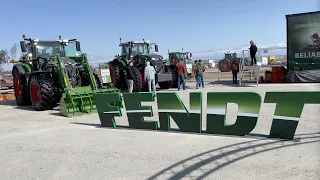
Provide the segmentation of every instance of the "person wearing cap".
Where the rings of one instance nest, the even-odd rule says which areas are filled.
[[[133,84],[134,80],[133,82],[135,75],[133,69],[132,70],[133,62],[131,61],[129,61],[129,64],[126,68],[127,76],[127,80],[128,92],[131,93],[132,93],[133,89]]]
[[[146,64],[146,66],[144,70],[144,79],[147,81],[148,85],[148,89],[150,93],[151,91],[151,86],[153,87],[154,95],[156,98],[156,93],[155,80],[155,76],[156,72],[153,66],[151,66],[149,61],[147,61]]]

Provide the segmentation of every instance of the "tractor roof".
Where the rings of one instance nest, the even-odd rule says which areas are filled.
[[[186,54],[191,52],[180,52],[176,51],[178,52],[170,52],[167,54]]]
[[[143,42],[145,41],[126,41],[128,42],[123,42],[119,44],[122,45],[126,45],[130,43],[131,42],[135,43],[136,44],[150,44],[150,42],[148,41]]]

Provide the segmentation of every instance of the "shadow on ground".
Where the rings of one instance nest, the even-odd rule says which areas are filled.
[[[15,108],[16,109],[30,111],[38,111],[36,110],[31,106],[33,105],[19,106],[18,106],[15,100],[9,100],[7,101],[0,101],[0,107],[1,105],[4,106],[11,106]],[[52,110],[49,111],[54,111],[50,113],[50,115],[61,116],[62,116],[59,111],[59,105]]]
[[[7,106],[11,106],[16,108],[17,109],[25,110],[30,111],[35,111],[35,110],[31,105],[23,106],[18,106],[15,100],[9,100],[7,101],[0,101],[0,105]]]
[[[160,171],[152,176],[148,178],[148,180],[161,179],[167,179],[171,180],[185,178],[195,179],[197,180],[204,179],[208,179],[209,175],[231,164],[246,158],[266,152],[280,149],[288,147],[320,142],[320,132],[319,133],[301,134],[296,136],[300,136],[300,141],[281,140],[271,141],[265,142],[265,140],[254,140],[225,146],[201,153],[183,160],[172,165]]]
[[[209,82],[208,83],[208,84],[213,85],[219,85],[230,86],[234,86],[232,80],[219,80],[221,81]]]
[[[185,178],[196,179],[198,180],[203,179],[208,179],[209,175],[227,166],[246,158],[266,152],[274,150],[277,150],[288,147],[314,143],[320,142],[320,132],[315,133],[301,134],[295,134],[296,139],[291,140],[287,140],[270,138],[266,138],[268,135],[254,134],[250,134],[246,136],[230,136],[233,137],[251,139],[250,141],[233,144],[210,150],[193,156],[178,162],[160,171],[148,178],[148,180],[161,179],[168,179],[172,180]],[[100,124],[96,123],[84,123],[72,122],[72,124],[85,125],[89,126],[93,126],[97,128],[103,128]],[[120,130],[132,130],[137,131],[137,129],[131,129],[126,126],[117,126],[117,128],[107,128],[105,129]],[[166,131],[160,131],[146,130],[138,129],[138,131],[151,131],[159,133],[175,133],[179,129],[174,129],[170,132]],[[218,135],[208,134],[202,133],[204,134],[195,134],[199,135],[222,136],[229,137],[225,135]],[[180,132],[186,134],[193,134],[195,133],[188,133]]]
[[[90,126],[97,128],[102,128],[110,130],[120,130],[139,131],[150,131],[158,133],[174,133],[189,134],[196,135],[220,137],[232,137],[250,139],[259,139],[263,140],[268,139],[270,140],[271,139],[279,140],[279,138],[271,138],[267,135],[265,134],[251,133],[247,135],[243,136],[227,135],[216,134],[206,133],[207,132],[203,130],[202,133],[183,132],[178,128],[171,128],[171,130],[170,131],[158,130],[140,129],[130,128],[129,126],[123,125],[116,125],[116,128],[110,127],[102,127],[100,123],[89,123],[75,122],[71,122],[71,124],[81,125]],[[292,140],[289,141],[300,141],[300,139],[298,138],[295,138]]]

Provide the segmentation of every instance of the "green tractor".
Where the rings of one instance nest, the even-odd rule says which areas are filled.
[[[173,70],[175,69],[177,62],[177,60],[181,60],[182,58],[182,62],[185,66],[188,72],[188,74],[186,77],[186,79],[190,79],[192,76],[192,64],[191,60],[192,54],[191,52],[183,52],[183,48],[182,51],[170,52],[168,49],[168,56],[169,54],[168,62],[167,62],[170,67],[170,68],[172,72],[172,76],[173,80],[172,83],[172,87],[177,87],[177,82],[176,84],[177,78],[176,72],[172,71]]]
[[[237,58],[237,56],[236,52],[228,52],[224,54],[226,55],[225,56],[224,59],[220,60],[218,64],[220,65],[218,67],[221,72],[229,72],[231,69],[231,64],[233,60],[237,60],[235,61],[240,62],[240,58]]]
[[[93,98],[93,93],[108,93],[119,92],[119,90],[113,87],[106,89],[100,89],[101,85],[99,77],[93,73],[88,62],[87,55],[81,53],[80,46],[80,42],[75,39],[67,40],[61,40],[61,36],[59,36],[59,40],[52,40],[50,41],[27,38],[23,35],[23,41],[20,41],[21,50],[23,54],[22,58],[18,60],[13,60],[10,62],[14,63],[12,74],[14,78],[14,90],[17,104],[20,106],[29,105],[31,104],[38,111],[51,110],[60,103],[60,113],[63,115],[68,117],[84,113],[96,112],[96,107]]]
[[[125,68],[127,65],[129,60],[132,60],[134,65],[133,69],[136,75],[134,81],[134,87],[133,92],[148,91],[148,86],[144,78],[144,70],[146,66],[146,62],[149,61],[151,65],[155,68],[156,72],[155,83],[159,85],[161,89],[170,89],[172,82],[172,77],[171,73],[166,66],[162,56],[157,54],[151,53],[151,49],[154,47],[155,52],[158,52],[158,46],[154,43],[150,43],[144,40],[142,41],[135,41],[121,42],[122,39],[120,38],[121,55],[116,56],[116,57],[113,61],[109,62],[109,66],[111,78],[111,80],[114,86],[122,90],[127,90],[126,81],[126,73]]]

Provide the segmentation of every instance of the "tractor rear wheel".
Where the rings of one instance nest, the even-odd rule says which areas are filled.
[[[111,65],[110,63],[109,67],[112,84],[115,85],[113,86],[119,89],[122,89],[123,85],[121,81],[120,69],[118,65],[117,64],[113,64]]]
[[[54,81],[50,74],[46,73],[44,74],[37,74],[32,76],[30,82],[30,93],[32,105],[35,109],[40,111],[53,109],[57,104],[56,97],[57,95],[54,84]]]
[[[229,72],[231,69],[231,64],[229,60],[225,59],[221,60],[219,62],[219,70],[222,72]]]
[[[20,75],[20,74],[17,68],[14,68],[13,71],[14,88],[15,97],[17,104],[21,106],[28,105],[30,104],[30,97],[28,91],[27,81],[25,75]]]

